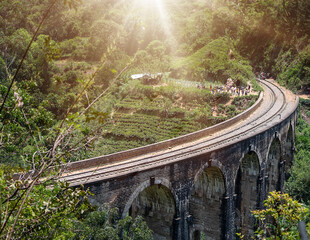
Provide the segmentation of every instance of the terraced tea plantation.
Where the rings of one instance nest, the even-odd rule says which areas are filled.
[[[153,85],[144,84],[142,80],[130,80],[120,88],[118,93],[112,93],[118,98],[113,105],[111,113],[102,130],[102,137],[95,141],[93,151],[86,157],[91,157],[113,153],[173,138],[199,130],[221,122],[238,114],[243,111],[255,102],[258,96],[256,92],[252,95],[242,96],[234,96],[230,93],[225,91],[212,94],[209,87],[203,88],[198,88],[194,86],[183,85],[171,80],[167,81],[163,80]]]

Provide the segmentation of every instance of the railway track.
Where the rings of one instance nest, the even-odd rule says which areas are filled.
[[[181,161],[185,159],[213,151],[236,143],[259,133],[277,124],[283,117],[290,115],[290,111],[287,111],[287,105],[289,104],[283,91],[278,86],[267,81],[260,81],[265,91],[262,103],[246,120],[237,123],[214,134],[189,143],[181,144],[175,147],[156,152],[122,160],[122,161],[90,168],[82,169],[75,171],[66,173],[60,178],[69,182],[70,186],[75,186],[99,181],[116,177],[122,175],[131,174],[135,172],[143,171],[148,169],[170,164]]]

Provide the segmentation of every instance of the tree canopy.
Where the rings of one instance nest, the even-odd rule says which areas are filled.
[[[159,125],[164,126],[178,125],[169,133],[164,133],[165,137],[197,129],[188,125],[188,119],[194,119],[199,126],[205,122],[212,124],[238,113],[238,106],[218,106],[219,118],[214,118],[211,111],[211,105],[199,106],[195,96],[213,104],[228,101],[228,94],[213,96],[206,90],[176,88],[177,85],[152,87],[130,79],[130,74],[143,73],[164,73],[172,81],[186,85],[199,83],[207,86],[224,84],[229,77],[244,86],[254,79],[254,73],[267,72],[280,83],[299,93],[309,91],[310,77],[310,47],[309,43],[310,21],[310,2],[306,0],[241,0],[185,1],[164,0],[152,1],[90,0],[86,1],[72,0],[1,0],[0,5],[0,137],[0,157],[3,168],[0,172],[1,190],[0,201],[0,237],[22,238],[27,235],[36,238],[47,236],[53,228],[52,237],[61,238],[60,232],[71,234],[66,228],[73,219],[84,220],[83,212],[91,208],[85,199],[89,191],[82,189],[70,189],[65,183],[57,182],[57,177],[61,172],[59,165],[87,157],[94,148],[94,140],[110,134],[110,146],[123,135],[136,138],[132,132],[119,130],[113,132],[102,129],[105,124],[115,124],[114,119],[119,109],[127,109],[123,100],[138,105],[135,109],[166,117]],[[291,194],[305,203],[309,204],[307,192],[309,181],[306,171],[309,165],[308,129],[304,127],[298,130],[296,167],[291,172],[292,177],[287,186]],[[127,232],[116,231],[119,238],[122,234],[148,239],[149,233],[145,230],[142,237],[130,228],[136,224],[128,220],[113,223],[117,230],[122,225]],[[152,143],[158,139],[140,131],[139,135],[144,143]],[[180,99],[193,104],[187,114]],[[23,175],[17,180],[12,179],[13,172],[31,173]],[[91,226],[81,222],[82,229],[91,231]],[[155,109],[153,104],[159,101],[160,109]],[[97,211],[90,219],[103,214]],[[156,123],[153,118],[143,122]],[[246,97],[249,104],[254,100]],[[180,115],[182,120],[173,118]],[[136,102],[139,97],[142,103]],[[128,147],[136,147],[135,143]]]

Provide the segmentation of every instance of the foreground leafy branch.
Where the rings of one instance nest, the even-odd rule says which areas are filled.
[[[119,239],[128,240],[132,239],[139,240],[149,240],[153,239],[152,235],[152,231],[147,227],[146,222],[144,222],[141,216],[134,218],[127,216],[123,219],[119,219],[119,212],[117,208],[111,208],[105,205],[98,208],[97,210],[90,213],[81,221],[77,221],[73,224],[76,226],[73,232],[77,234],[73,239],[87,239],[91,240],[95,239],[108,240],[121,240]]]
[[[28,100],[31,98],[26,91],[17,89],[15,82],[24,60],[41,27],[55,4],[61,0],[53,0],[46,11],[25,51],[12,79],[8,73],[9,86],[1,88],[1,95],[2,104],[0,109],[1,129],[1,144],[0,149],[11,144],[19,147],[20,143],[24,143],[30,149],[26,157],[21,149],[21,157],[25,160],[27,168],[25,174],[18,174],[12,179],[13,172],[18,171],[22,171],[24,169],[11,169],[5,165],[1,165],[0,172],[0,239],[42,239],[46,238],[51,239],[58,235],[65,235],[66,231],[71,231],[65,224],[72,219],[77,218],[91,207],[86,197],[92,193],[82,187],[71,189],[66,182],[57,181],[63,170],[63,163],[68,156],[70,156],[71,152],[79,150],[81,146],[67,144],[71,140],[70,135],[74,134],[73,123],[81,120],[80,117],[84,115],[87,109],[102,97],[108,89],[103,92],[81,113],[71,121],[67,121],[67,117],[71,110],[78,100],[73,103],[60,127],[47,129],[50,133],[49,139],[45,139],[41,133],[42,129],[37,125],[35,112]],[[64,0],[64,4],[70,7],[75,7],[79,0]],[[93,138],[85,138],[77,143],[83,146],[88,145]],[[83,89],[79,96],[88,88],[93,79],[95,74],[91,78]],[[113,80],[115,81],[126,68]],[[56,132],[55,141],[51,140]],[[17,92],[12,93],[12,89]],[[44,114],[47,112],[42,110]]]
[[[284,193],[274,191],[269,193],[270,194],[264,204],[265,209],[252,211],[253,215],[258,221],[258,227],[255,233],[255,238],[253,235],[253,239],[276,240],[284,240],[299,239],[298,226],[298,221],[304,220],[309,210],[297,201],[292,199],[289,195]]]

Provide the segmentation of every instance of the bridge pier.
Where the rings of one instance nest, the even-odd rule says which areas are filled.
[[[189,240],[190,238],[189,233],[189,229],[192,221],[192,217],[189,213],[189,191],[191,187],[190,186],[192,185],[191,181],[184,181],[186,182],[179,183],[175,186],[176,210],[176,215],[174,221],[174,230],[175,228],[173,239],[182,240]]]
[[[184,200],[179,201],[178,207],[179,211],[179,213],[175,218],[175,223],[174,221],[176,232],[175,230],[175,235],[173,239],[184,240],[189,240],[189,226],[191,221],[191,217],[188,213],[188,200],[186,199],[182,199]]]
[[[76,172],[70,173],[64,177],[73,187],[84,183],[95,195],[90,197],[95,204],[107,203],[120,209],[123,218],[127,214],[142,215],[151,229],[155,232],[157,239],[200,240],[203,234],[207,239],[218,240],[236,240],[236,228],[239,228],[241,232],[247,234],[246,239],[252,233],[251,212],[254,208],[261,209],[269,191],[276,190],[282,190],[285,173],[293,163],[294,135],[297,118],[298,99],[294,102],[287,102],[280,90],[275,88],[273,94],[269,89],[265,96],[274,96],[261,104],[262,108],[251,116],[246,115],[251,119],[243,122],[239,119],[235,129],[228,122],[229,131],[215,125],[216,130],[204,135],[202,139],[189,135],[193,142],[182,143],[182,137],[175,140],[181,145],[172,145],[173,140],[169,140],[158,145],[154,144],[137,150],[132,150],[83,161],[74,164]],[[144,153],[141,155],[134,155],[135,151]],[[281,113],[281,119],[274,117]],[[86,166],[85,173],[82,169]],[[122,160],[117,159],[118,155]],[[198,136],[203,136],[198,132]],[[160,145],[165,145],[163,149]]]
[[[233,191],[229,191],[229,192],[225,197],[225,207],[226,211],[225,216],[225,229],[224,227],[225,235],[225,239],[228,240],[234,240],[236,235],[235,234],[235,203]]]

